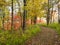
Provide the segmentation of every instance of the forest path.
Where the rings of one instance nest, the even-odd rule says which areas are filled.
[[[41,32],[40,32],[34,36],[30,39],[26,41],[25,45],[60,45],[60,43],[58,43],[58,36],[56,31],[53,31],[55,30],[50,28],[44,27],[41,26]]]

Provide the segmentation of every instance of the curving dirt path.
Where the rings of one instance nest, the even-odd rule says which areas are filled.
[[[49,28],[45,27],[41,27],[41,30],[43,30],[28,40],[26,41],[25,45],[60,45],[60,43],[58,41],[58,36],[56,32],[55,33],[54,29]]]

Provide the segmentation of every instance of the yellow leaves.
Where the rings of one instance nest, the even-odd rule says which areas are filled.
[[[45,12],[41,12],[44,10],[42,10],[42,6],[45,2],[46,4],[48,0],[30,0],[28,1],[27,2],[27,6],[26,7],[28,15],[32,16],[36,15],[39,16],[43,16]]]
[[[5,6],[6,4],[5,0],[0,0],[0,6]]]
[[[5,15],[9,15],[9,12],[6,8],[5,13]]]

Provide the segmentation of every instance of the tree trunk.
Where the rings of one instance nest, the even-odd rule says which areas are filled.
[[[3,30],[4,28],[4,19],[5,15],[4,17],[5,14],[3,14],[3,20],[2,25],[3,23]]]
[[[34,16],[34,24],[38,23],[36,22],[37,20],[37,16]]]
[[[12,17],[11,21],[12,19],[11,25],[11,29],[13,29],[13,0],[12,1]]]
[[[25,30],[26,24],[26,9],[25,11],[26,4],[26,0],[24,0],[24,8],[23,19],[23,24],[22,29]]]
[[[3,31],[4,29],[4,20],[5,14],[5,10],[3,10],[3,22],[2,20],[3,27]],[[5,7],[5,6],[4,5],[4,7]]]
[[[49,0],[48,1],[48,7],[47,18],[47,25],[49,25],[49,21],[50,13],[49,2]]]
[[[53,23],[52,19],[53,9],[53,4],[52,6],[51,16],[51,20],[50,23]]]
[[[58,4],[58,22],[60,25],[60,8]]]
[[[31,19],[31,26],[32,24],[32,17]]]

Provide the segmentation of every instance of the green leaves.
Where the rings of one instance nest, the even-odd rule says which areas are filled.
[[[42,24],[42,26],[48,27],[55,29],[55,30],[60,36],[60,24],[56,23],[51,23],[53,24],[49,24],[48,26],[46,24]]]
[[[27,13],[27,17],[29,18],[30,16],[30,18],[35,16],[36,15],[40,17],[41,17],[46,13],[41,11],[44,11],[45,5],[42,4],[47,3],[47,0],[30,0],[28,1],[27,2],[27,7],[26,5]]]
[[[21,30],[15,30],[17,31],[13,30],[9,30],[11,31],[5,30],[7,31],[1,31],[0,34],[0,44],[3,45],[24,45],[25,41],[31,37],[35,35],[37,35],[35,34],[41,31],[39,26],[37,25],[31,25],[33,26],[28,26],[24,33],[23,34]]]

